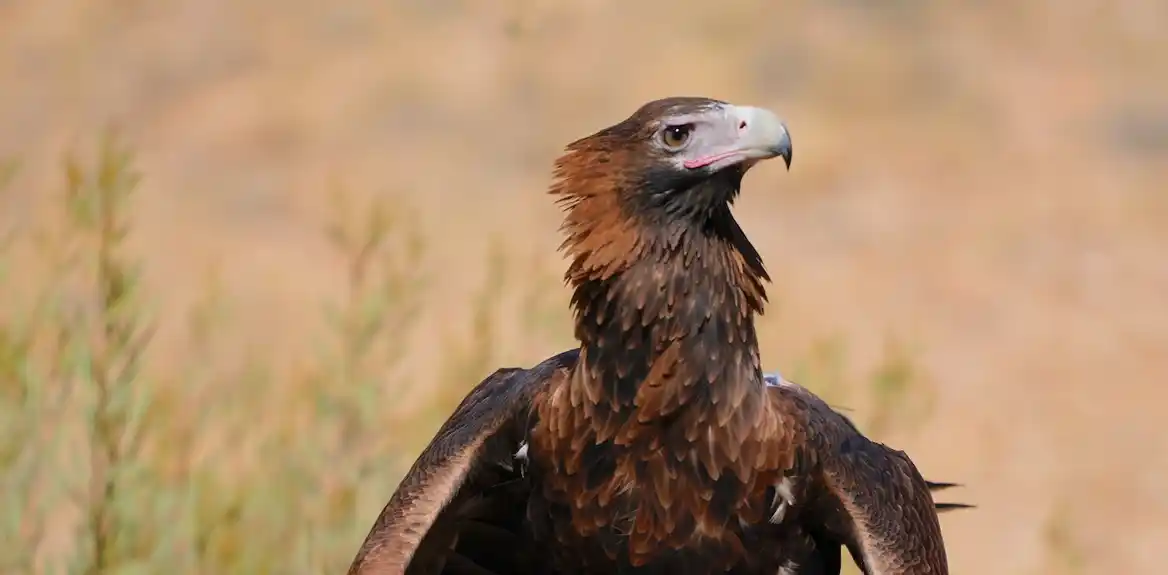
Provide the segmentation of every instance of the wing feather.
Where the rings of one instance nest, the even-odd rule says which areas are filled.
[[[947,560],[936,507],[931,495],[930,487],[906,454],[859,436],[853,436],[844,441],[838,456],[825,461],[825,475],[828,488],[840,502],[851,528],[845,543],[857,564],[868,575],[934,574],[939,575],[948,573]]]
[[[776,376],[769,379],[772,412],[778,417],[779,425],[789,427],[788,436],[801,438],[799,445],[775,445],[771,448],[805,450],[818,469],[794,470],[811,480],[804,493],[814,494],[810,510],[800,514],[802,527],[827,536],[818,543],[826,549],[843,544],[866,575],[948,574],[947,560],[938,517],[939,513],[973,506],[960,503],[936,503],[931,493],[954,487],[958,484],[925,480],[906,454],[866,438],[850,420],[802,386]]]
[[[422,571],[438,573],[447,562],[452,572],[474,572],[465,559],[449,551],[467,518],[459,516],[461,508],[472,508],[483,493],[464,493],[464,487],[486,473],[491,464],[509,468],[522,440],[522,431],[516,423],[522,417],[524,421],[535,395],[555,379],[556,375],[576,360],[578,350],[570,350],[548,359],[531,369],[507,368],[499,369],[478,384],[462,401],[414,463],[376,520],[348,570],[349,575],[383,575]],[[451,504],[455,499],[465,503],[457,511]],[[471,529],[483,530],[483,526],[471,524]]]

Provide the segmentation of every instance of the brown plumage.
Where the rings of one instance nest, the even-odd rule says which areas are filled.
[[[565,243],[579,349],[560,353],[529,370],[501,369],[474,388],[416,462],[373,527],[350,568],[349,574],[400,573],[435,574],[634,573],[839,574],[842,546],[868,574],[948,573],[937,511],[964,505],[934,503],[930,491],[952,485],[926,482],[906,455],[866,439],[848,420],[804,388],[781,379],[763,380],[754,320],[764,310],[766,274],[758,254],[729,211],[746,171],[758,161],[780,156],[790,165],[791,145],[785,126],[769,111],[702,98],[670,98],[646,104],[625,121],[573,143],[558,161],[551,191],[566,209]]]

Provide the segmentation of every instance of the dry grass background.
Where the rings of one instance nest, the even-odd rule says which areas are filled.
[[[673,94],[701,94],[774,108],[787,119],[798,151],[791,172],[769,164],[752,171],[736,211],[776,279],[764,325],[764,362],[845,404],[872,435],[908,451],[929,477],[966,483],[959,496],[981,507],[943,519],[954,573],[1155,573],[1168,535],[1168,436],[1159,424],[1168,364],[1168,229],[1168,4],[1155,0],[1037,2],[692,2],[381,0],[344,2],[9,0],[0,5],[0,223],[9,231],[0,265],[0,463],[4,468],[0,570],[15,573],[336,573],[343,569],[403,470],[462,393],[497,365],[528,365],[571,345],[558,244],[558,212],[543,191],[562,144],[623,118],[645,100]],[[121,140],[102,139],[112,125]]]

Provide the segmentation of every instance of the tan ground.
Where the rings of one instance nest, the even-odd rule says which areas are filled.
[[[238,337],[263,333],[273,349],[298,350],[298,328],[316,311],[315,302],[338,289],[340,268],[314,228],[324,191],[333,179],[362,192],[403,194],[419,209],[440,282],[429,302],[431,323],[463,321],[467,288],[483,267],[487,234],[499,234],[516,253],[538,256],[557,272],[558,212],[544,192],[551,161],[564,143],[624,117],[643,101],[667,95],[698,94],[776,108],[789,122],[796,148],[792,171],[766,164],[750,176],[737,212],[775,278],[764,359],[776,368],[828,333],[846,338],[851,370],[870,367],[889,333],[913,341],[921,368],[940,396],[924,432],[885,438],[911,454],[928,475],[969,485],[959,496],[982,507],[944,520],[954,573],[1067,573],[1056,554],[1082,555],[1081,573],[1159,573],[1168,536],[1168,435],[1160,426],[1168,367],[1168,168],[1168,4],[1155,0],[1039,2],[868,2],[699,2],[363,0],[340,3],[248,0],[92,1],[18,0],[0,4],[0,156],[20,156],[25,166],[12,195],[0,202],[0,220],[30,217],[41,194],[59,185],[59,155],[68,145],[89,146],[99,127],[117,121],[139,151],[142,184],[138,241],[150,260],[150,282],[168,310],[189,304],[208,265],[218,262],[239,305]],[[507,357],[528,364],[560,349],[535,339]],[[1050,543],[1049,520],[1066,512],[1068,541]],[[436,360],[443,349],[432,345],[417,361]]]

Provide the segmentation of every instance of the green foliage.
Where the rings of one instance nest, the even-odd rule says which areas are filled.
[[[934,390],[922,376],[913,361],[911,353],[895,339],[890,338],[879,360],[866,376],[857,380],[848,375],[846,343],[840,336],[831,336],[816,341],[805,356],[795,361],[787,372],[788,378],[809,388],[835,408],[854,418],[861,409],[866,417],[858,422],[866,434],[879,441],[897,432],[915,432],[931,415],[935,399]]]
[[[1081,545],[1076,540],[1072,527],[1074,523],[1071,516],[1071,507],[1068,498],[1063,497],[1057,500],[1055,505],[1048,516],[1044,529],[1044,535],[1046,551],[1045,564],[1045,572],[1057,574],[1072,574],[1084,572],[1086,557]]]
[[[204,294],[186,317],[192,359],[157,377],[141,369],[151,354],[152,321],[141,292],[140,264],[127,246],[132,198],[138,181],[130,155],[113,136],[105,138],[91,166],[70,156],[65,162],[66,188],[58,202],[60,221],[19,237],[47,267],[44,286],[27,306],[13,306],[0,321],[0,447],[3,522],[0,526],[0,571],[24,573],[316,573],[342,570],[402,471],[402,435],[386,430],[386,420],[409,429],[409,414],[388,413],[406,389],[401,368],[426,282],[419,272],[425,248],[406,212],[386,200],[355,208],[344,192],[334,194],[336,212],[325,228],[326,237],[346,262],[346,298],[338,305],[322,305],[328,331],[315,358],[287,377],[258,352],[226,376],[208,367],[230,307],[213,272]],[[17,285],[8,275],[0,288],[9,296]],[[14,251],[9,240],[0,258]]]
[[[881,437],[895,430],[916,431],[932,412],[935,399],[933,388],[925,384],[907,350],[894,340],[889,340],[882,359],[869,377],[872,400],[867,432],[877,437]]]
[[[486,278],[472,298],[467,325],[446,332],[439,367],[419,374],[408,371],[415,330],[427,312],[426,241],[400,197],[364,202],[339,188],[331,194],[333,211],[323,226],[324,237],[343,263],[344,296],[320,306],[324,331],[313,334],[314,351],[290,367],[273,358],[259,342],[244,342],[236,360],[220,360],[234,308],[215,269],[207,270],[201,297],[175,322],[184,329],[185,356],[164,359],[154,338],[156,322],[131,243],[133,202],[139,178],[127,148],[109,134],[88,163],[69,155],[64,164],[64,192],[53,200],[58,217],[47,225],[0,232],[0,272],[11,269],[19,251],[38,263],[36,289],[26,293],[32,273],[0,274],[0,299],[11,304],[0,309],[0,573],[135,574],[151,573],[281,574],[342,572],[414,455],[470,387],[500,365],[517,365],[543,358],[518,355],[535,348],[548,355],[574,345],[566,294],[558,274],[535,261],[517,261],[498,241],[487,247]],[[827,339],[788,372],[832,401],[854,399],[859,388],[872,402],[871,428],[884,432],[907,413],[903,408],[920,388],[908,357],[895,348],[866,385],[853,384],[845,374],[843,341]],[[15,163],[0,168],[0,190],[15,172]]]
[[[10,184],[17,174],[19,169],[19,162],[14,159],[0,159],[0,191],[5,190]]]
[[[806,356],[794,362],[789,371],[788,378],[811,389],[827,402],[839,408],[838,402],[846,401],[849,394],[849,385],[845,372],[845,364],[846,350],[840,337],[827,337],[814,343]]]

